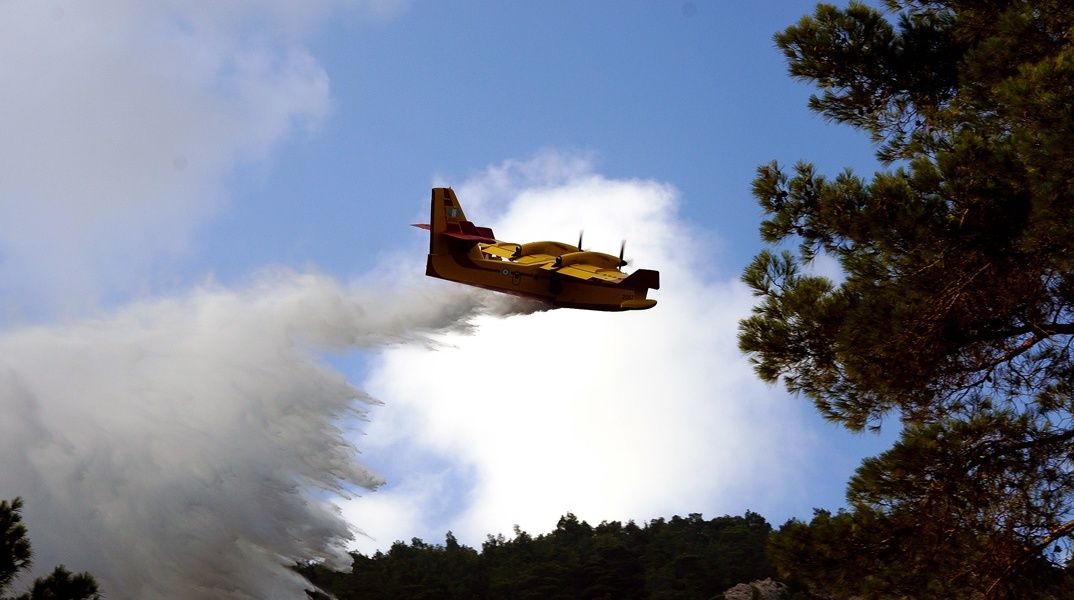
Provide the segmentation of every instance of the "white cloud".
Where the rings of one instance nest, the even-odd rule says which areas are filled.
[[[328,75],[301,44],[302,33],[336,9],[360,7],[382,14],[407,2],[357,2],[322,0],[318,2],[132,2],[121,0],[12,1],[0,3],[0,75],[6,89],[0,102],[0,277],[7,303],[25,308],[44,302],[62,308],[84,308],[106,291],[136,289],[153,262],[182,254],[194,228],[219,208],[225,197],[226,178],[238,165],[263,162],[277,145],[297,132],[319,125],[331,107]]]
[[[713,280],[710,268],[712,242],[677,217],[678,194],[671,186],[644,180],[610,180],[595,173],[584,159],[545,154],[530,162],[510,162],[456,188],[469,220],[493,227],[499,237],[513,242],[552,238],[569,242],[583,228],[587,247],[614,253],[623,237],[637,267],[660,269],[662,289],[650,293],[660,304],[647,312],[610,314],[565,310],[479,321],[476,336],[445,335],[437,348],[403,346],[386,351],[364,386],[387,405],[376,410],[364,442],[371,463],[381,465],[390,482],[385,490],[349,503],[348,517],[361,524],[368,505],[371,519],[382,506],[375,497],[386,492],[408,509],[392,515],[395,531],[370,532],[377,540],[359,540],[355,547],[366,552],[415,535],[439,541],[449,528],[465,543],[479,544],[486,534],[509,533],[515,523],[534,533],[549,531],[568,510],[589,521],[643,519],[693,512],[737,512],[774,506],[802,483],[800,470],[815,449],[817,442],[785,395],[758,382],[736,346],[737,320],[747,314],[753,300],[740,282]],[[470,474],[433,497],[412,484],[452,469]],[[482,198],[476,211],[469,201],[471,195]]]

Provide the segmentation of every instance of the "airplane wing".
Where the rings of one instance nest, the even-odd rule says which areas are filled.
[[[549,264],[542,265],[542,269],[553,271],[560,274],[583,280],[596,279],[616,283],[628,277],[618,269],[624,264],[621,258],[599,252],[581,251],[576,251],[562,254]]]
[[[574,248],[564,244],[549,242],[539,242],[522,245],[504,242],[498,242],[493,244],[482,244],[481,249],[485,254],[507,260],[520,265],[535,265],[545,270],[580,280],[598,280],[615,283],[619,283],[628,279],[628,275],[619,270],[621,259],[602,253],[583,251],[563,252]]]
[[[494,244],[481,245],[481,251],[485,253],[505,259],[510,259],[517,255],[518,244],[510,243],[498,243]]]
[[[545,264],[550,265],[554,263],[556,258],[555,256],[546,254],[533,254],[529,255],[523,256],[515,260],[516,263],[524,265],[530,265]],[[548,269],[548,266],[543,267]]]
[[[612,282],[617,282],[626,278],[627,275],[615,269],[611,269],[589,264],[580,263],[558,268],[558,269],[551,265],[542,267],[549,270],[553,270],[560,274],[584,280],[595,279]]]
[[[496,256],[520,265],[539,265],[545,263],[553,263],[557,257],[552,255],[541,253],[537,253],[519,256],[520,248],[519,244],[500,242],[495,244],[481,245],[481,251],[489,255]]]

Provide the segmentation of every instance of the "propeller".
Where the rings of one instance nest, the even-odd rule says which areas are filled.
[[[582,251],[582,242],[583,238],[584,230],[580,230],[579,235],[577,246],[578,251]]]
[[[621,245],[619,255],[619,267],[628,266],[628,261],[624,259],[625,249],[626,240],[625,239],[621,241]]]

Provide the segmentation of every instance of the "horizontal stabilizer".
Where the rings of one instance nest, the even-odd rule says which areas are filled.
[[[449,224],[447,229],[438,233],[451,238],[469,242],[492,243],[496,243],[492,229],[487,227],[479,227],[468,221],[462,221],[457,224]],[[431,225],[427,224],[410,224],[413,226],[422,229],[432,231]]]
[[[456,239],[486,243],[495,243],[494,233],[491,228],[475,226],[472,222],[465,220],[461,220],[456,223],[449,222],[443,232],[443,234]]]
[[[477,242],[491,244],[495,243],[496,241],[493,237],[479,234],[447,231],[441,233],[442,235],[455,239],[457,239],[469,242]]]

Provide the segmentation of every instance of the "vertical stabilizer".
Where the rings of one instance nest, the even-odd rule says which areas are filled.
[[[460,224],[466,220],[464,213],[453,190],[449,188],[432,188],[430,224],[430,254],[448,254],[448,240],[441,234],[449,231],[456,232],[461,230]]]

